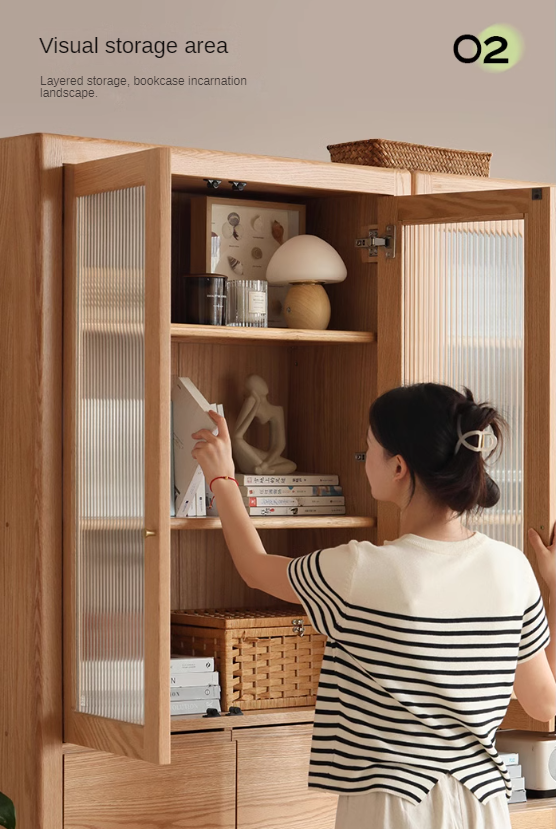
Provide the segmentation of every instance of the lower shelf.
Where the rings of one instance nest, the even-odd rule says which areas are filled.
[[[301,706],[295,708],[283,709],[249,710],[244,712],[242,716],[226,716],[224,711],[220,717],[206,718],[200,714],[184,716],[171,716],[171,733],[180,733],[196,731],[236,729],[246,727],[313,723],[315,710],[314,706]]]

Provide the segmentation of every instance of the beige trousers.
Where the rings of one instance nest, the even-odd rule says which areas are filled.
[[[450,775],[444,775],[421,803],[417,804],[398,796],[384,792],[373,792],[339,796],[335,829],[511,829],[510,817],[505,792],[499,793],[484,805],[464,786]]]

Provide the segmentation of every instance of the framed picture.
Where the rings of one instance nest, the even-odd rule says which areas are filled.
[[[288,239],[305,232],[305,206],[274,202],[194,196],[191,203],[191,252],[190,273],[215,273],[224,275],[231,279],[266,279],[266,270],[273,253]],[[283,302],[290,286],[269,286],[268,297],[268,327],[288,327],[282,315]]]

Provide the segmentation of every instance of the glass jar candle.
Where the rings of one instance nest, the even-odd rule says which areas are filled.
[[[238,327],[268,327],[268,283],[264,280],[235,280],[229,279],[227,286],[227,325]]]

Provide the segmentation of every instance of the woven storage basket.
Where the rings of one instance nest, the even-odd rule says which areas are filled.
[[[381,167],[398,168],[428,172],[436,172],[472,176],[488,177],[490,161],[492,153],[456,150],[382,139],[364,140],[328,145],[332,162],[336,162]]]
[[[171,641],[172,653],[193,656],[215,656],[215,669],[220,672],[222,710],[226,710],[232,705],[240,706],[241,710],[279,708],[313,705],[315,702],[326,637],[316,632],[305,615],[295,605],[271,609],[205,610],[173,611],[171,615]]]

